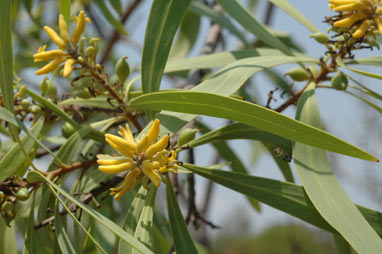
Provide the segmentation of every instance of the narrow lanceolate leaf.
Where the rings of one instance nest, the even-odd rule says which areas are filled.
[[[290,140],[282,138],[281,137],[245,124],[239,123],[234,123],[209,132],[190,142],[187,144],[191,147],[195,147],[212,142],[228,140],[239,139],[248,139],[266,142],[270,143],[287,151],[291,154],[292,148],[292,144]]]
[[[226,142],[215,142],[211,143],[217,151],[220,157],[224,159],[231,164],[229,166],[233,171],[248,174],[248,172],[242,162],[232,149],[230,148]],[[202,123],[198,122],[197,124],[197,128],[203,133],[202,137],[203,137],[212,133],[216,131],[210,131],[207,126],[203,125]],[[261,209],[260,205],[258,201],[250,197],[247,198],[249,202],[257,211],[261,211]],[[196,147],[191,145],[189,145],[193,142],[191,142],[187,144],[191,147]]]
[[[336,60],[337,64],[346,69],[351,71],[362,75],[365,76],[377,79],[382,79],[382,75],[377,74],[360,70],[353,68],[347,66],[341,59],[337,58]]]
[[[284,53],[288,55],[293,55],[289,48],[278,39],[271,34],[264,25],[255,18],[239,1],[235,0],[217,0],[227,13],[239,23],[247,30],[253,34],[260,40],[266,44],[274,48],[278,49]]]
[[[62,14],[64,16],[65,20],[68,25],[70,24],[70,14],[71,0],[60,0],[59,3],[59,8],[60,14]]]
[[[5,0],[1,2],[0,15],[0,78],[0,85],[2,96],[4,103],[4,107],[10,111],[10,112],[14,112],[13,99],[13,62],[12,51],[11,20],[11,0]]]
[[[128,233],[132,235],[135,233],[135,229],[136,229],[139,218],[145,203],[146,198],[148,193],[146,189],[142,186],[141,186],[139,190],[135,196],[127,212],[123,225],[123,229]],[[121,254],[127,254],[132,253],[132,247],[125,242],[121,240],[120,240],[119,244],[118,253]]]
[[[240,173],[206,168],[186,163],[183,166],[197,174],[233,190],[254,198],[270,206],[294,216],[311,224],[331,232],[337,233],[337,231],[326,222],[318,212],[307,195],[303,187],[295,184],[281,181],[248,175]],[[382,235],[382,225],[379,223],[382,218],[382,214],[378,212],[360,206],[356,206],[378,234]]]
[[[145,203],[138,221],[134,236],[137,239],[147,246],[148,248],[153,249],[153,220],[155,201],[157,189],[152,183],[145,202]],[[133,249],[133,254],[137,253],[138,252]]]
[[[193,241],[187,228],[177,200],[169,177],[167,175],[166,179],[167,179],[166,189],[167,205],[170,228],[175,247],[177,253],[188,254],[193,254],[198,253]]]
[[[238,38],[245,44],[249,44],[248,43],[245,37],[242,32],[237,29],[237,28],[224,13],[216,11],[204,4],[193,0],[189,8],[190,11],[195,13],[199,15],[203,15],[209,18],[210,20],[219,24],[223,27],[225,28]]]
[[[15,174],[19,173],[22,178],[29,165],[27,159],[22,151],[19,143],[16,143],[3,157],[0,162],[0,181],[4,180],[8,177]],[[21,143],[28,154],[32,153],[33,149],[37,149],[36,143],[33,138],[26,133],[21,139]],[[30,133],[35,136],[38,136],[44,124],[44,120],[43,119],[36,122],[31,129]]]
[[[301,24],[311,31],[312,33],[319,32],[319,31],[309,19],[308,19],[301,13],[290,4],[288,0],[267,0],[272,3],[281,9],[290,16],[292,17]]]
[[[147,93],[160,90],[159,89],[163,72],[175,34],[183,16],[189,5],[192,0],[170,0],[166,1],[153,1],[148,22],[146,29],[145,37],[142,60],[142,88],[144,93]]]
[[[0,222],[0,253],[18,254],[17,253],[15,231],[15,227],[12,222],[11,228],[10,226],[9,228],[5,223],[5,219],[4,221],[1,217]]]
[[[351,247],[346,241],[343,237],[337,234],[333,234],[333,238],[339,254],[352,254],[352,250]]]
[[[86,206],[86,205],[79,201],[68,193],[65,190],[58,186],[47,178],[41,174],[35,171],[32,171],[48,184],[52,187],[58,192],[69,200],[74,203],[90,216],[103,225],[117,236],[123,240],[131,245],[140,252],[146,254],[152,254],[152,251],[135,238],[129,234],[121,228],[111,220],[101,214],[97,211]]]
[[[55,113],[67,122],[69,122],[75,129],[80,130],[82,126],[76,122],[67,114],[62,110],[55,104],[49,101],[45,98],[32,91],[28,89],[27,88],[26,93],[28,95],[36,101]],[[89,138],[93,139],[99,142],[105,143],[104,135],[103,133],[93,129],[89,135]]]
[[[373,161],[379,161],[374,156],[330,134],[319,129],[293,119],[271,110],[248,102],[235,99],[210,93],[183,91],[173,91],[171,92],[160,92],[144,95],[130,101],[130,106],[136,108],[148,110],[154,109],[159,110],[167,110],[179,112],[204,115],[223,118],[241,122],[254,127],[285,138],[330,151],[362,159]]]
[[[63,222],[63,218],[61,217],[58,204],[59,204],[57,200],[56,202],[55,215],[55,221],[54,219],[55,227],[55,233],[57,237],[57,241],[62,252],[63,253],[73,253],[73,254],[77,253],[70,240]]]
[[[109,23],[117,30],[122,34],[124,35],[128,35],[128,34],[124,28],[122,23],[115,18],[108,8],[103,0],[94,0],[94,1],[99,8],[103,14],[104,18],[106,18]]]
[[[310,199],[323,218],[345,238],[348,243],[359,253],[380,253],[382,246],[382,240],[365,219],[344,191],[331,170],[327,156],[325,151],[296,142],[293,149],[293,153],[294,163],[299,177]],[[314,93],[315,84],[312,82],[299,100],[296,118],[306,123],[316,126],[320,126],[320,120],[317,102]]]

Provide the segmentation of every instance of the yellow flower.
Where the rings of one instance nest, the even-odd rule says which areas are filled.
[[[330,9],[341,13],[337,17],[339,18],[333,24],[334,27],[343,28],[349,28],[349,32],[351,32],[353,38],[360,38],[368,34],[368,32],[375,32],[382,33],[382,1],[370,0],[329,0]]]
[[[107,143],[122,155],[122,157],[105,157],[105,155],[98,155],[99,170],[106,173],[113,174],[119,173],[125,171],[129,171],[123,183],[119,187],[111,189],[111,193],[117,200],[125,193],[134,187],[134,185],[141,182],[146,188],[150,180],[158,188],[162,178],[162,173],[171,172],[177,172],[179,163],[176,159],[177,154],[175,150],[168,150],[169,142],[169,137],[167,134],[157,141],[160,127],[160,122],[157,118],[153,123],[148,133],[138,142],[134,138],[127,124],[124,129],[121,125],[118,133],[120,136],[109,134],[104,135]]]
[[[77,50],[77,45],[80,38],[85,29],[85,21],[88,21],[90,24],[90,19],[85,17],[84,11],[81,11],[78,17],[75,17],[77,23],[75,27],[70,40],[68,29],[68,25],[62,15],[59,16],[59,23],[60,37],[50,26],[45,26],[44,29],[50,38],[60,49],[48,51],[45,52],[46,46],[40,47],[37,54],[33,55],[35,62],[47,60],[52,61],[34,73],[38,75],[46,74],[55,70],[61,63],[65,62],[63,74],[64,77],[68,77],[72,72],[74,63],[76,65],[77,60],[73,53],[73,48]],[[64,51],[68,49],[68,52]]]

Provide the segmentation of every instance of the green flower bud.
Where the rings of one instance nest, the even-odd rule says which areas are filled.
[[[87,57],[94,55],[95,55],[96,50],[93,46],[89,46],[88,48],[87,46],[86,52],[86,56],[89,56]]]
[[[62,135],[66,138],[68,138],[73,134],[77,131],[76,130],[70,123],[67,122],[66,121],[62,127],[61,132],[62,130]]]
[[[118,60],[115,67],[116,73],[119,79],[119,82],[122,84],[124,84],[130,73],[130,68],[128,63],[126,60],[127,57],[122,57],[122,58]]]
[[[83,99],[88,99],[92,97],[92,95],[88,89],[82,89],[80,90],[75,92],[74,96],[76,97],[85,98]]]
[[[188,143],[194,139],[195,137],[196,132],[198,132],[198,130],[197,129],[187,128],[183,130],[178,137],[177,144],[177,146],[182,146]]]
[[[284,76],[290,76],[290,78],[296,81],[304,81],[310,79],[310,77],[309,75],[304,69],[300,68],[293,68],[284,74]]]
[[[315,32],[317,33],[310,34],[310,36],[308,37],[315,39],[318,43],[325,44],[326,44],[329,39],[329,38],[325,33],[319,32]]]
[[[47,87],[46,95],[52,98],[52,99],[56,99],[57,97],[57,89],[55,85],[52,81],[49,81]]]
[[[26,96],[25,95],[27,89],[26,85],[24,85],[20,87],[19,92],[20,97]]]
[[[99,38],[92,38],[89,43],[89,45],[94,47],[95,51],[95,53],[94,51],[95,55],[97,55],[99,50],[98,41],[101,39]]]
[[[344,90],[346,89],[348,84],[348,80],[345,74],[341,72],[339,72],[339,73],[332,77],[331,81],[332,87],[338,90]]]
[[[5,195],[3,191],[0,191],[0,204]]]
[[[24,109],[28,109],[30,106],[30,101],[28,99],[24,99],[21,101],[21,105]]]
[[[48,83],[47,79],[48,80],[46,77],[41,81],[41,83],[39,85],[40,91],[41,89],[41,94],[44,95],[47,93]]]
[[[29,198],[30,194],[29,190],[26,188],[22,188],[18,190],[16,194],[17,199],[23,201],[27,200]]]
[[[32,114],[36,115],[40,113],[41,113],[41,107],[37,105],[32,105],[30,109],[30,110],[32,113]]]

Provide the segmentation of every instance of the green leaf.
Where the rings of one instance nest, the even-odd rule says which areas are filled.
[[[235,25],[228,19],[224,13],[216,11],[206,5],[196,1],[192,1],[192,2],[189,8],[189,11],[199,15],[203,15],[209,18],[210,20],[219,24],[223,27],[225,28],[238,38],[245,44],[247,45],[248,43],[245,37],[242,32],[237,29]]]
[[[197,15],[189,11],[187,11],[182,19],[178,33],[177,38],[170,51],[169,55],[169,59],[182,59],[186,57],[189,53],[193,47],[198,37],[200,24],[200,17]]]
[[[241,161],[231,148],[228,146],[226,142],[213,142],[212,144],[219,154],[219,156],[226,160],[227,162],[231,162],[229,166],[233,171],[242,173],[247,174],[249,174],[245,167]],[[198,121],[197,126],[201,131],[204,135],[201,136],[203,137],[212,133],[216,131],[210,131],[207,126],[204,125],[199,122]],[[247,198],[249,202],[257,211],[261,211],[261,209],[260,205],[258,201],[250,197]],[[195,147],[190,145],[192,141],[189,143],[190,147]]]
[[[140,241],[148,247],[148,248],[153,249],[153,217],[154,211],[155,201],[157,190],[157,188],[152,184],[151,183],[150,189],[147,195],[144,206],[143,208],[136,227],[134,237]],[[136,252],[134,249],[133,252],[135,254]]]
[[[55,213],[55,221],[54,219],[55,227],[55,232],[57,239],[57,241],[62,252],[63,253],[77,253],[74,248],[70,241],[69,237],[67,233],[64,225],[62,221],[62,218],[60,214],[59,205],[58,207],[59,202],[57,200],[56,204],[55,209],[54,215]]]
[[[128,34],[126,30],[124,28],[123,24],[115,18],[108,8],[103,0],[94,0],[95,3],[99,8],[102,13],[104,18],[117,30],[122,34],[127,36]]]
[[[139,190],[135,196],[126,214],[126,216],[123,224],[123,228],[126,232],[130,234],[134,234],[136,229],[139,218],[145,203],[146,198],[148,194],[147,190],[142,186],[141,186]],[[132,247],[121,240],[120,239],[119,244],[118,253],[123,254],[127,254],[132,253]]]
[[[335,234],[333,234],[333,238],[339,254],[351,254],[352,252],[351,247],[342,236]]]
[[[246,29],[253,34],[260,40],[272,47],[278,49],[287,55],[293,55],[289,48],[278,39],[271,34],[264,25],[255,18],[241,3],[236,0],[218,0],[217,2],[223,7],[226,12]]]
[[[171,92],[160,92],[144,95],[130,101],[130,106],[135,108],[146,109],[166,110],[194,114],[198,114],[228,119],[241,122],[257,128],[280,136],[312,146],[334,152],[362,159],[373,161],[379,161],[374,156],[328,133],[316,128],[290,118],[274,111],[248,102],[235,99],[210,93],[183,91],[173,91]]]
[[[187,144],[191,147],[195,147],[212,142],[228,140],[241,139],[248,139],[266,142],[270,143],[287,151],[291,154],[292,150],[292,144],[290,140],[282,138],[281,137],[248,125],[240,123],[234,123],[206,133],[198,138],[191,141]]]
[[[303,187],[292,183],[279,181],[260,177],[252,176],[245,174],[234,172],[212,169],[184,163],[184,167],[192,171],[197,174],[224,186],[245,195],[250,196],[270,206],[287,213],[311,224],[331,232],[336,233],[338,232],[326,222],[318,212],[307,195]],[[380,222],[382,218],[382,214],[378,212],[357,205],[357,207],[373,228],[382,236],[382,226]]]
[[[12,40],[11,17],[11,0],[5,0],[1,2],[0,15],[0,29],[1,33],[0,40],[0,84],[1,92],[4,103],[4,107],[13,113],[14,112],[13,97],[13,60],[12,51],[13,53],[12,44]]]
[[[382,113],[382,107],[379,107],[379,106],[364,98],[360,96],[349,91],[344,91],[348,94],[351,95],[356,98],[362,101],[367,104],[371,107],[378,111],[380,113]]]
[[[29,165],[25,156],[21,149],[20,144],[16,143],[3,157],[0,162],[0,181],[4,180],[12,175],[19,173],[21,177],[24,175],[26,170],[28,169]],[[26,133],[21,139],[21,143],[26,151],[29,153],[34,149],[38,148],[35,146],[36,142]],[[40,132],[44,125],[44,121],[45,120],[41,119],[35,123],[29,132],[36,137]]]
[[[337,58],[336,61],[338,65],[346,69],[351,71],[362,75],[365,76],[377,79],[382,79],[382,75],[380,75],[364,71],[352,68],[347,66],[341,59]]]
[[[308,19],[301,13],[291,5],[288,1],[289,0],[267,0],[272,3],[281,9],[290,16],[294,18],[297,21],[304,26],[313,33],[318,32],[320,32],[319,31],[309,19]]]
[[[122,5],[121,0],[109,0],[109,2],[113,7],[116,12],[120,15],[124,14],[123,13],[123,9]]]
[[[15,254],[17,254],[16,244],[15,229],[14,223],[11,223],[11,227],[8,227],[3,219],[4,218],[0,218],[0,253]]]
[[[106,97],[105,97],[98,96],[94,98],[94,97],[87,99],[77,97],[75,98],[70,98],[60,102],[59,103],[58,105],[61,106],[74,105],[82,107],[90,107],[106,109],[114,109],[116,108],[111,105],[115,105],[117,104],[113,104],[114,100],[111,100],[111,103],[108,102],[108,98]]]
[[[345,64],[365,65],[378,66],[382,66],[382,58],[380,56],[376,56],[374,57],[370,57],[358,58],[350,61]]]
[[[69,122],[75,129],[79,130],[82,126],[76,122],[67,114],[56,105],[49,101],[45,98],[28,89],[27,88],[26,93],[26,94],[30,96],[33,99],[46,107],[50,110],[55,113],[67,122]],[[89,139],[90,138],[102,143],[105,143],[104,135],[103,133],[93,129],[89,135]]]
[[[126,242],[130,244],[136,249],[142,253],[149,254],[153,254],[149,249],[128,233],[125,231],[112,221],[95,210],[88,207],[73,197],[60,187],[41,174],[35,171],[33,171],[41,177],[41,179],[51,186],[57,191],[64,196],[69,200],[74,203],[85,212],[95,219],[95,220],[103,225],[117,236]]]
[[[167,205],[169,221],[172,238],[174,242],[175,249],[177,253],[188,254],[188,253],[193,254],[198,253],[193,241],[188,230],[186,225],[173,189],[170,179],[167,174],[166,178],[167,180],[166,189]]]
[[[344,191],[331,170],[327,156],[325,151],[296,142],[293,149],[293,153],[294,163],[299,177],[310,199],[318,211],[332,227],[338,231],[358,253],[380,253],[382,246],[382,241],[378,235],[368,223]],[[304,122],[317,127],[321,126],[317,102],[314,93],[315,83],[311,83],[300,98],[298,102],[298,106],[296,114],[296,118]]]
[[[70,22],[70,15],[71,0],[59,0],[59,6],[60,14],[62,14],[63,15],[68,26],[69,26]]]
[[[159,89],[164,69],[175,34],[183,16],[189,5],[192,0],[169,0],[167,1],[153,1],[148,22],[146,29],[142,59],[142,88],[144,93],[147,93],[160,90]]]
[[[263,56],[271,56],[286,57],[283,53],[278,50],[267,48],[257,48],[255,49],[249,49],[232,51],[228,51],[184,59],[180,59],[169,61],[166,65],[165,72],[168,73],[199,68],[200,69],[215,68],[228,65],[236,61],[244,58],[248,58]],[[250,64],[256,65],[263,66],[263,61],[267,59],[266,57],[257,59],[253,58]],[[311,61],[318,63],[317,59],[312,58],[308,56],[301,54],[297,54],[297,56],[307,59],[308,57],[310,62]],[[278,65],[278,62],[271,66],[271,63],[265,63],[270,65],[270,67]],[[293,62],[302,61],[296,59],[292,60],[289,62]],[[239,66],[240,62],[236,65]],[[284,63],[282,61],[280,64]],[[231,69],[233,68],[231,65]]]

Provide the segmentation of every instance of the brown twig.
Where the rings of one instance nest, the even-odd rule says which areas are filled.
[[[77,169],[82,168],[86,169],[96,163],[97,159],[95,158],[93,159],[81,162],[76,162],[68,166],[62,167],[58,169],[53,171],[47,172],[47,177],[51,177],[49,178],[51,179],[57,176],[61,176],[63,174],[71,172]]]
[[[104,182],[98,187],[97,187],[88,193],[83,196],[83,197],[79,200],[85,204],[89,204],[92,201],[94,201],[95,197],[103,193],[109,189],[115,186],[123,180],[125,176],[128,172],[124,172],[115,176]],[[35,230],[37,230],[48,225],[52,224],[55,216],[52,216],[44,220],[39,224],[34,227]],[[68,208],[72,213],[76,212],[79,207],[74,203],[71,203]],[[65,209],[59,214],[62,216],[66,215],[68,213]]]
[[[121,37],[121,36],[118,30],[114,30],[114,31],[111,37],[108,41],[109,41],[108,45],[107,45],[105,50],[100,62],[102,66],[105,63],[111,53],[112,50],[114,45]],[[126,21],[138,6],[142,1],[143,0],[135,0],[129,7],[124,14],[121,19],[121,23],[124,24]]]

